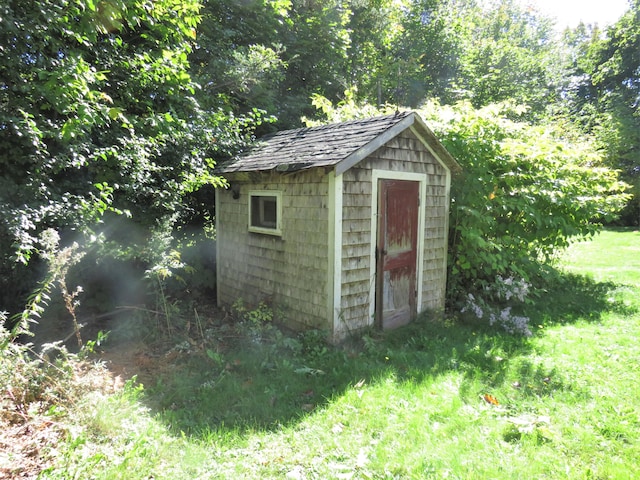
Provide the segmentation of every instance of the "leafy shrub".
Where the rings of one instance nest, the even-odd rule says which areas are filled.
[[[592,236],[603,223],[614,218],[629,198],[617,172],[606,168],[592,140],[576,133],[567,125],[534,126],[509,120],[508,115],[520,110],[508,105],[496,105],[476,110],[466,103],[449,108],[430,103],[421,112],[443,143],[463,167],[463,173],[452,180],[449,246],[449,304],[453,306],[468,302],[470,293],[476,300],[484,297],[488,303],[492,294],[502,286],[496,279],[519,278],[529,283],[541,264],[553,260],[559,251],[574,241]],[[502,312],[495,321],[501,324]]]
[[[234,303],[231,308],[231,312],[233,317],[237,322],[236,328],[240,330],[243,334],[247,334],[251,338],[257,343],[261,342],[263,338],[272,335],[275,331],[273,323],[275,313],[271,307],[264,302],[259,302],[257,306],[253,307],[246,306],[243,299],[239,298]]]
[[[302,353],[310,358],[320,358],[326,355],[329,351],[327,340],[327,333],[321,330],[313,329],[300,333],[299,337],[302,347]]]

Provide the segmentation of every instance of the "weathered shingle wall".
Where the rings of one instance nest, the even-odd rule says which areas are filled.
[[[371,286],[375,283],[375,278],[371,276],[371,264],[370,260],[372,236],[375,242],[375,233],[371,233],[372,202],[372,174],[370,168],[355,168],[349,170],[343,175],[342,244],[342,276],[340,312],[335,328],[338,337],[349,331],[356,331],[371,325],[372,321],[368,306],[376,300],[371,297]]]
[[[252,182],[237,182],[240,186],[240,199],[234,200],[230,191],[219,192],[217,214],[218,250],[218,293],[221,303],[230,305],[239,298],[250,304],[266,299],[284,310],[286,321],[293,327],[327,328],[328,222],[328,179],[321,168],[290,175],[276,174],[251,174]],[[282,190],[282,237],[248,232],[248,203],[250,190]]]

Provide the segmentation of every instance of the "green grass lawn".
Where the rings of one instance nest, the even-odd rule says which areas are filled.
[[[539,291],[527,311],[535,334],[530,338],[513,337],[478,325],[421,320],[406,328],[384,335],[373,333],[341,349],[325,348],[313,335],[290,339],[267,327],[261,331],[263,337],[233,338],[221,326],[205,346],[194,345],[142,387],[130,382],[120,395],[92,395],[78,402],[65,441],[52,452],[53,463],[41,478],[190,479],[194,478],[299,479],[640,479],[640,233],[627,230],[602,232],[592,242],[572,246],[562,260],[564,272]]]
[[[591,276],[600,281],[615,281],[621,283],[640,286],[640,230],[619,229],[617,230],[606,230],[596,236],[593,241],[573,245],[563,258],[567,269],[571,271]]]

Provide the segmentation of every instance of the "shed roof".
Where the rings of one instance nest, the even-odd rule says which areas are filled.
[[[284,172],[289,172],[318,167],[335,167],[337,174],[343,173],[379,148],[406,129],[413,126],[417,129],[420,136],[434,155],[452,171],[459,171],[460,167],[418,115],[414,112],[406,111],[389,115],[312,127],[277,132],[261,139],[248,151],[220,166],[217,170],[221,173],[264,171],[274,170]]]

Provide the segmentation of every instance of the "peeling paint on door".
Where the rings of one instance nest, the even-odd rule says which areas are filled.
[[[392,328],[406,324],[416,315],[416,275],[419,196],[419,181],[380,179],[379,184],[378,212],[376,304],[376,322],[384,328]]]

